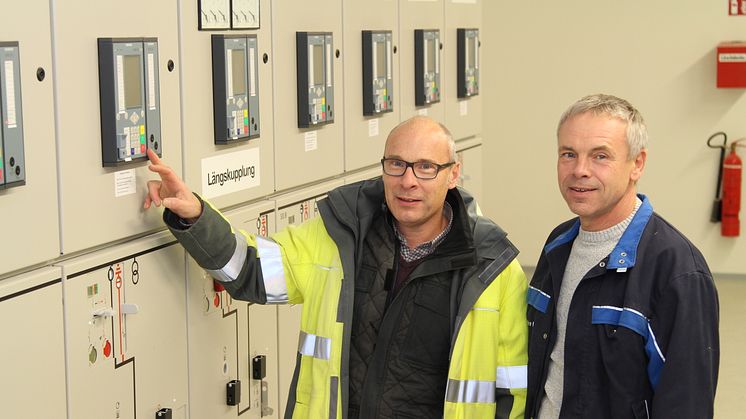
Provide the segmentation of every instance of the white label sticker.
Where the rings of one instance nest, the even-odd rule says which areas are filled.
[[[374,137],[379,135],[379,121],[378,117],[370,120],[369,121],[368,131],[369,137]]]
[[[202,186],[202,195],[206,198],[212,198],[260,186],[260,157],[258,147],[249,150],[245,150],[202,159],[201,164]]]
[[[309,44],[308,47],[307,58],[308,56],[308,82],[309,86],[312,85],[314,78],[314,74],[313,69],[315,68],[314,65],[314,54],[313,45]]]
[[[230,70],[233,68],[232,59],[232,50],[228,49],[225,52],[226,55],[225,60],[226,61],[225,65],[226,69],[230,69],[227,71],[227,80],[228,100],[233,99],[233,71]]]
[[[123,55],[117,55],[116,60],[116,64],[117,68],[116,72],[117,82],[117,103],[119,112],[125,112],[125,95],[124,78],[124,74]]]
[[[304,134],[304,140],[305,150],[306,152],[316,150],[318,146],[317,141],[317,132],[315,131],[309,131]]]
[[[327,43],[326,46],[326,77],[327,87],[331,87],[333,82],[332,75],[332,48],[331,44]]]
[[[130,169],[128,170],[119,171],[114,173],[114,178],[115,196],[116,198],[136,193],[136,173],[134,169]]]
[[[249,48],[249,76],[250,92],[250,96],[256,96],[256,82],[257,76],[256,78],[255,59],[255,48]]]
[[[16,128],[17,126],[16,106],[15,97],[14,64],[12,60],[7,60],[4,64],[6,76],[6,84],[5,88],[7,109],[6,110],[6,124],[8,128]]]
[[[392,64],[392,58],[391,56],[392,52],[391,41],[387,39],[386,43],[387,65],[386,69],[387,71],[387,79],[390,80],[392,79],[392,72],[391,68]]]
[[[475,52],[474,61],[474,67],[475,69],[479,69],[479,39],[477,35],[474,39],[474,48]]]
[[[468,113],[468,101],[466,100],[461,100],[459,103],[459,110],[460,116],[466,116]]]
[[[427,108],[417,109],[417,114],[420,116],[426,116],[428,115],[428,111]]]
[[[718,55],[718,61],[721,62],[746,62],[746,53],[722,53]]]
[[[148,53],[148,89],[148,104],[150,110],[155,110],[156,108],[155,78],[154,57],[154,53]]]

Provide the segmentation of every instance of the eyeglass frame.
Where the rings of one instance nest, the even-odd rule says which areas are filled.
[[[401,159],[393,158],[388,158],[384,157],[380,160],[384,174],[395,177],[403,177],[406,173],[407,169],[411,168],[414,176],[418,179],[427,180],[431,180],[437,178],[440,172],[441,171],[457,163],[453,161],[442,164],[428,161],[423,161],[409,162]],[[433,165],[437,167],[437,171],[435,173],[433,177],[422,177],[418,176],[415,170],[414,165],[420,163],[428,163]],[[385,161],[398,161],[404,163],[405,167],[404,171],[400,174],[391,174],[386,172],[385,167]]]

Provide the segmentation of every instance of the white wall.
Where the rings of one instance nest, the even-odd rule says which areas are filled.
[[[617,95],[627,99],[641,111],[647,122],[651,139],[646,170],[638,190],[650,196],[654,209],[679,229],[702,250],[714,273],[745,274],[746,267],[746,238],[722,238],[719,225],[708,222],[714,194],[719,153],[705,146],[706,139],[716,131],[726,131],[732,140],[746,136],[744,89],[716,89],[716,46],[721,41],[746,39],[746,16],[728,16],[727,1],[685,2],[668,0],[655,2],[634,0],[622,2],[602,1],[534,2],[485,2],[482,40],[483,73],[484,115],[484,184],[494,186],[484,190],[483,210],[509,232],[510,237],[520,249],[522,264],[535,265],[547,235],[555,225],[571,216],[556,187],[556,121],[566,107],[583,95],[601,92]]]

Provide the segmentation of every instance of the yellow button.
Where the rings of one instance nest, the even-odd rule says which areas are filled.
[[[144,125],[140,125],[140,134],[144,134],[145,133],[145,129]]]

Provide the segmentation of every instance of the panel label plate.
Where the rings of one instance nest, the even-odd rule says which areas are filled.
[[[260,159],[258,147],[248,150],[240,151],[202,159],[201,164],[202,188],[202,196],[207,199],[252,188],[260,185]]]

